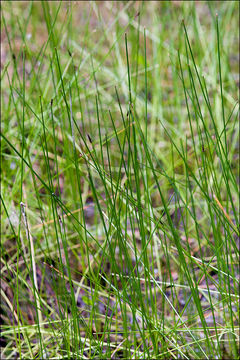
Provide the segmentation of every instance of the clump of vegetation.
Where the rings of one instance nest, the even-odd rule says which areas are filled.
[[[238,186],[239,134],[237,91],[238,73],[238,2],[44,2],[3,2],[2,7],[2,61],[1,65],[2,97],[1,159],[2,163],[1,221],[1,354],[4,359],[97,359],[238,358],[239,348],[239,190]]]

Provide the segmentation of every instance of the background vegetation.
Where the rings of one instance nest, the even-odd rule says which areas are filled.
[[[238,358],[239,350],[239,206],[239,141],[238,104],[239,68],[238,49],[239,3],[233,1],[101,2],[17,2],[2,2],[1,43],[1,174],[1,359],[95,359]]]

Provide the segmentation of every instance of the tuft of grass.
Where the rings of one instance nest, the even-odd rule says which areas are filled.
[[[239,152],[237,31],[239,2],[34,2],[27,2],[4,2],[2,6],[2,66],[1,189],[1,353],[4,359],[181,359],[239,358],[239,167]]]

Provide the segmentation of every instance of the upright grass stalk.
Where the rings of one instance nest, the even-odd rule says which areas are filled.
[[[238,289],[239,285],[238,250],[239,223],[237,204],[239,193],[236,167],[238,134],[236,93],[233,70],[228,78],[225,73],[234,67],[234,56],[229,57],[228,48],[235,54],[233,31],[225,35],[236,23],[236,5],[232,2],[228,7],[223,3],[217,5],[221,20],[213,16],[210,25],[198,10],[200,6],[205,16],[206,8],[201,4],[188,7],[185,3],[169,7],[167,3],[142,4],[136,11],[134,3],[72,4],[66,9],[64,4],[31,3],[26,8],[20,4],[4,3],[3,19],[4,45],[9,49],[1,78],[3,86],[3,115],[2,140],[3,184],[1,198],[3,213],[2,231],[4,235],[1,274],[3,278],[3,320],[2,331],[4,356],[24,358],[111,359],[167,359],[180,357],[184,359],[237,358],[239,348]],[[16,204],[20,204],[19,222],[15,224],[13,214]],[[176,24],[182,11],[189,24]],[[19,39],[23,45],[18,53]],[[27,236],[22,236],[22,224]]]

